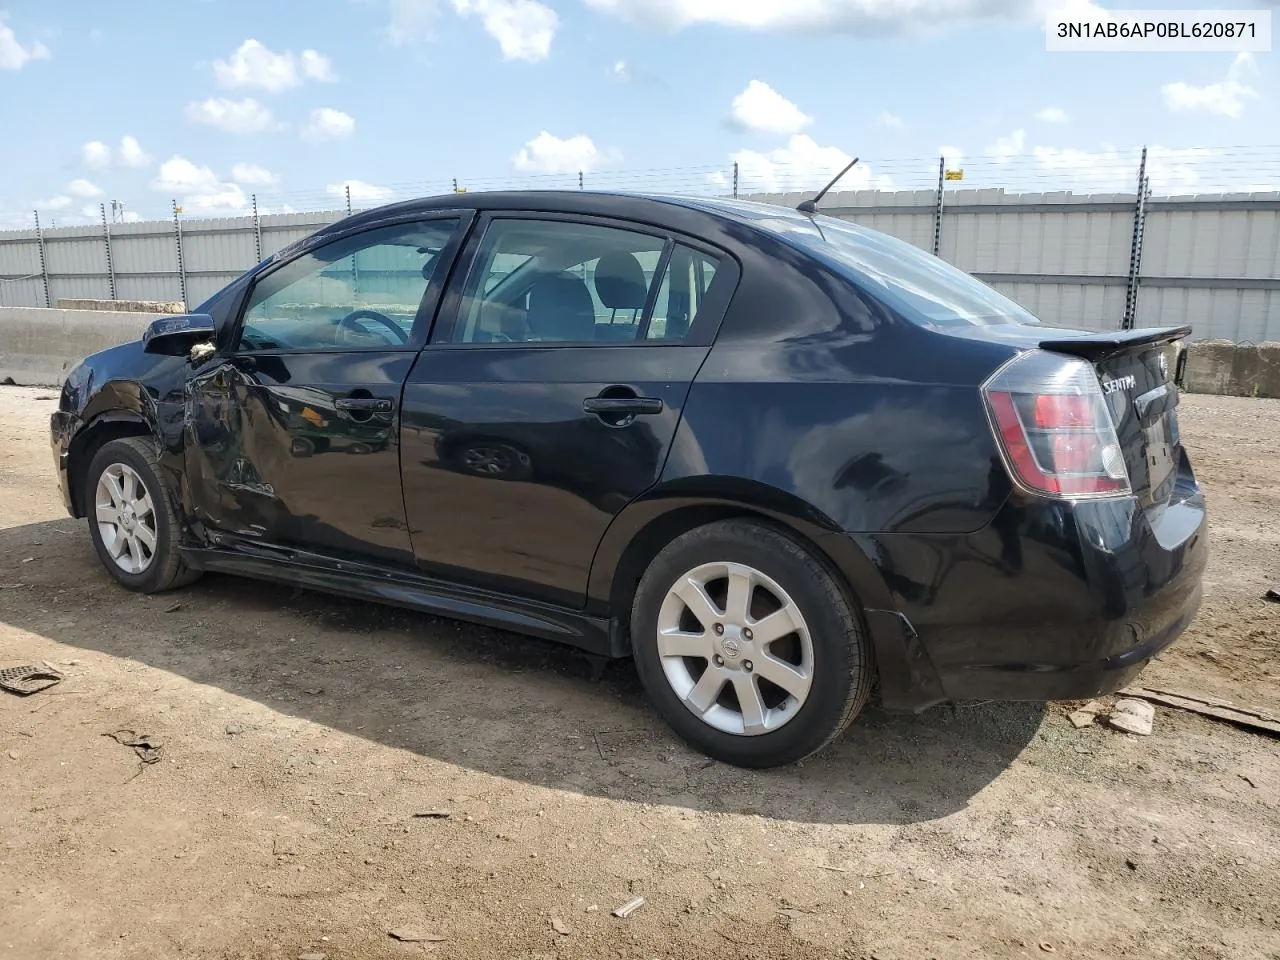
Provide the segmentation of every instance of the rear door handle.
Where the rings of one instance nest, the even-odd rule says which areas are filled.
[[[628,416],[661,414],[665,408],[661,398],[639,397],[591,397],[583,400],[583,410],[588,413],[600,415],[619,415]]]
[[[348,397],[335,400],[336,409],[349,412],[390,412],[393,408],[393,403],[390,399],[380,398]]]

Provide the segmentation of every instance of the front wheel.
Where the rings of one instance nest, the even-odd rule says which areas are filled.
[[[95,455],[88,470],[85,498],[92,540],[102,564],[117,581],[129,589],[146,593],[159,592],[194,581],[200,574],[184,565],[178,550],[179,528],[177,519],[160,474],[153,445],[143,438],[130,437],[107,442]]]
[[[675,731],[694,747],[716,759],[743,767],[768,768],[795,762],[821,749],[842,732],[867,701],[874,678],[868,643],[849,600],[825,567],[800,543],[772,527],[741,520],[713,523],[682,534],[656,556],[641,580],[632,608],[631,635],[638,673],[650,697]]]

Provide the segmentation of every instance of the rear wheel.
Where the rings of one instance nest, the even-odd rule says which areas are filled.
[[[129,589],[149,593],[162,591],[194,581],[200,574],[184,565],[178,552],[179,526],[161,477],[152,444],[141,438],[131,437],[108,442],[93,456],[86,482],[85,498],[92,541],[103,565],[116,580]]]
[[[637,669],[649,695],[672,727],[691,745],[717,759],[740,766],[763,768],[793,763],[821,749],[846,727],[868,699],[873,676],[868,643],[848,599],[825,567],[803,545],[772,527],[735,519],[708,525],[681,535],[658,554],[642,578],[633,604],[631,630]]]

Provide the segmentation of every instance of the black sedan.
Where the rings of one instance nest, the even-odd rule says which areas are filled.
[[[338,221],[258,265],[187,316],[156,320],[144,339],[90,356],[67,378],[51,433],[67,509],[85,518],[102,564],[126,588],[153,593],[189,583],[204,570],[235,573],[401,605],[565,642],[608,657],[631,656],[658,710],[689,743],[729,763],[763,768],[799,760],[825,746],[860,712],[876,686],[884,708],[915,711],[948,699],[1072,699],[1117,690],[1184,630],[1198,608],[1207,548],[1204,502],[1178,434],[1176,368],[1184,328],[1092,333],[1048,328],[990,287],[911,245],[824,215],[744,202],[570,192],[460,194],[387,206]]]

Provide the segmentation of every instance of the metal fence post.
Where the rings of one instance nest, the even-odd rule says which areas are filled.
[[[46,309],[52,307],[52,302],[50,296],[50,288],[43,232],[39,218],[38,210],[34,210],[34,214],[37,237],[39,257]]]
[[[175,198],[172,203],[178,271],[181,297],[185,311],[187,302],[187,288],[183,246],[183,240],[179,208]]]
[[[733,165],[733,197],[738,199],[739,191],[739,164],[736,160]]]
[[[945,156],[939,158],[939,168],[935,207],[932,252],[936,258],[940,253],[940,240],[943,211],[944,193]]]
[[[256,194],[251,194],[255,241],[255,263],[260,263],[262,259],[262,239],[261,226]]]
[[[581,169],[578,173],[578,186],[580,190],[584,190],[584,174]]]
[[[117,297],[116,283],[111,245],[111,236],[109,223],[105,210],[104,202],[100,207],[102,221],[104,245],[110,295],[110,299],[114,301]]]
[[[1147,158],[1147,148],[1143,147],[1138,174],[1137,193],[1135,203],[1130,262],[1122,329],[1132,329],[1136,321],[1136,309],[1139,285],[1146,203],[1149,186],[1149,181],[1145,173]]]
[[[348,182],[345,186],[346,210],[347,215],[350,216],[352,212],[352,206],[350,185]]]

